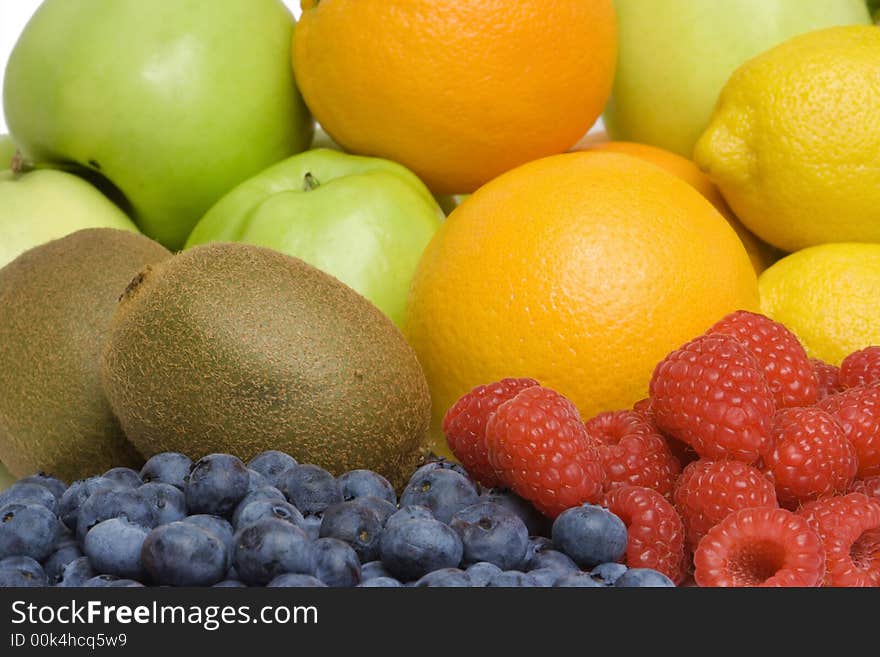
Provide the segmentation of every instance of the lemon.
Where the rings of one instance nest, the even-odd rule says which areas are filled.
[[[791,39],[749,61],[736,70],[723,89],[709,125],[696,144],[694,158],[699,167],[710,175],[739,219],[760,238],[788,252],[827,242],[880,242],[880,29],[875,26],[844,26],[815,31]]]
[[[880,305],[877,301],[880,288],[880,244],[854,243],[836,243],[811,247],[785,257],[766,270],[759,279],[762,312],[784,324],[798,336],[809,355],[837,365],[850,352],[880,343]]]

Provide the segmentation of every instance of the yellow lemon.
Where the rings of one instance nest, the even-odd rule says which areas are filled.
[[[877,302],[880,285],[880,244],[854,243],[834,243],[808,248],[783,258],[765,271],[759,278],[762,312],[784,324],[798,336],[810,355],[837,365],[849,353],[867,346],[880,344],[880,306]]]
[[[844,241],[880,242],[880,30],[876,26],[843,26],[811,32],[794,38],[743,64],[730,78],[722,92],[709,125],[697,143],[694,156],[697,165],[711,176],[739,219],[760,238],[788,252],[819,244]]]

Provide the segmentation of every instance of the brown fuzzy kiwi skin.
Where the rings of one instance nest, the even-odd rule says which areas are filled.
[[[267,449],[284,450],[302,463],[315,463],[337,474],[356,468],[373,469],[400,485],[424,455],[430,416],[430,399],[426,380],[413,350],[398,329],[375,306],[341,282],[295,258],[268,249],[242,244],[217,243],[189,249],[144,272],[125,294],[115,314],[103,358],[102,376],[105,392],[129,439],[146,457],[162,451],[180,451],[194,458],[208,453],[227,452],[246,460]]]
[[[43,471],[70,481],[99,473],[116,466],[139,467],[144,458],[128,443],[104,396],[100,376],[100,356],[120,294],[135,273],[148,263],[156,263],[172,255],[163,247],[144,236],[128,231],[109,229],[86,229],[31,249],[0,270],[0,458],[16,477]]]

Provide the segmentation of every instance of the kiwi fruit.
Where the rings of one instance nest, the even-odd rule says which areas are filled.
[[[7,488],[15,482],[15,478],[1,462],[0,465],[0,493]]]
[[[158,262],[172,255],[164,247],[140,234],[116,229],[85,229],[26,251],[0,270],[0,454],[0,459],[15,476],[24,476],[40,470],[71,481],[117,466],[138,466],[144,459],[127,441],[103,394],[100,372],[101,356],[112,316],[124,287],[144,265]]]
[[[340,281],[300,260],[266,248],[237,243],[215,243],[192,248],[156,265],[145,268],[129,285],[115,312],[103,357],[102,376],[105,392],[130,441],[146,456],[165,451],[179,451],[195,458],[207,453],[226,452],[247,460],[268,448],[287,452],[299,461],[316,464],[338,474],[356,468],[369,468],[401,483],[423,455],[431,413],[427,383],[414,353],[399,330],[371,303]]]

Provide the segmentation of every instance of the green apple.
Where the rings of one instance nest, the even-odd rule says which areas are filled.
[[[341,280],[371,301],[397,324],[401,323],[410,282],[421,254],[443,219],[443,213],[426,187],[414,174],[399,164],[383,159],[350,155],[327,149],[316,149],[294,156],[271,167],[229,192],[198,223],[187,242],[187,247],[210,242],[242,242],[272,248],[303,260]]]
[[[60,170],[46,169],[21,173],[11,170],[0,171],[0,268],[26,250],[85,228],[103,227],[137,231],[136,226],[123,212],[92,185],[75,175]]]
[[[4,134],[0,134],[0,171],[11,168],[12,164],[12,160],[15,155],[17,148],[10,135]]]
[[[662,147],[690,158],[697,139],[707,125],[721,88],[735,69],[747,60],[791,37],[812,30],[842,24],[869,24],[870,18],[865,0],[728,0],[722,3],[699,0],[615,0],[618,20],[618,63],[611,99],[603,117],[609,134],[614,139],[640,142]]]
[[[27,161],[43,164],[77,164],[106,178],[126,200],[125,206],[144,233],[172,249],[182,246],[195,223],[224,192],[273,163],[309,146],[313,123],[295,85],[290,57],[295,18],[279,0],[45,0],[23,31],[10,56],[4,82],[4,107],[9,129]]]
[[[342,152],[347,152],[318,124],[316,124],[314,135],[310,148],[311,150],[324,148]],[[439,194],[432,194],[440,207],[447,216],[460,204],[467,195]]]

